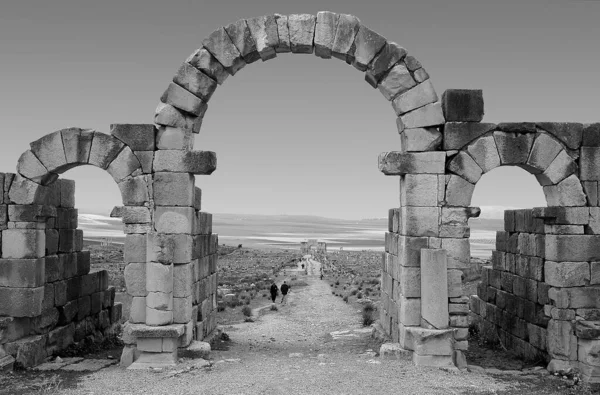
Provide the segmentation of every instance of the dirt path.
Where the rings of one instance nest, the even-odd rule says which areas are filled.
[[[64,390],[63,394],[298,394],[352,394],[375,393],[422,394],[481,394],[510,392],[516,390],[509,381],[496,379],[484,374],[415,367],[408,356],[402,360],[382,360],[375,356],[374,343],[370,336],[370,329],[360,326],[360,312],[333,295],[328,284],[318,279],[307,278],[308,286],[292,289],[287,306],[278,304],[279,311],[269,312],[257,321],[225,327],[225,331],[231,338],[229,349],[212,351],[212,365],[201,368],[197,361],[187,361],[168,371],[132,371],[114,367],[103,369],[82,379],[76,388]]]

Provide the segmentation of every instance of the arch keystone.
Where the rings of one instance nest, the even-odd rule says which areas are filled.
[[[88,163],[94,131],[90,129],[71,128],[61,130],[62,139],[67,163],[72,164],[86,164]]]
[[[313,45],[315,33],[316,17],[310,14],[293,14],[288,16],[288,26],[292,53],[302,53],[309,54],[313,53]]]
[[[493,134],[496,144],[502,165],[517,165],[526,164],[532,147],[535,134],[529,133],[512,133],[496,131]]]

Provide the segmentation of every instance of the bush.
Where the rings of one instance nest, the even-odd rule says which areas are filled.
[[[348,296],[344,296],[343,301],[347,303],[348,303]]]
[[[358,291],[355,289],[353,289],[350,294],[353,296],[357,294]]]
[[[224,303],[222,304],[218,304],[217,309],[218,313],[219,312],[225,311],[226,307]]]
[[[371,303],[367,303],[363,306],[362,313],[362,320],[363,326],[369,326],[375,322],[376,318],[375,313],[376,309],[374,305]]]
[[[335,283],[336,286],[340,284],[340,283],[338,279]]]
[[[273,303],[270,308],[271,311],[278,311],[278,306],[277,308],[276,304]]]
[[[249,317],[252,315],[252,309],[248,306],[244,306],[242,309],[242,314],[243,312],[244,316]]]
[[[269,296],[265,293],[262,294],[263,298],[267,298]]]
[[[248,305],[249,305],[251,301],[249,300],[251,299],[246,299],[245,304]]]
[[[357,299],[362,299],[363,295],[362,292],[358,292],[356,295]]]
[[[332,291],[332,294],[335,295],[336,294],[335,291]]]

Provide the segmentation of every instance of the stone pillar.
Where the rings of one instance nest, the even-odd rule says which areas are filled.
[[[446,329],[449,325],[448,301],[447,258],[445,250],[423,249],[421,251],[421,326],[433,329]]]

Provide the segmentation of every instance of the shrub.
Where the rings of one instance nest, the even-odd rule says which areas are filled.
[[[348,303],[348,296],[344,296],[343,301],[347,303]]]
[[[340,284],[340,283],[338,279],[335,283],[336,286]]]
[[[263,298],[267,298],[269,296],[265,293],[262,294]]]
[[[249,305],[251,301],[249,300],[251,299],[246,299],[245,302],[246,305]]]
[[[242,314],[243,312],[244,316],[249,317],[252,315],[252,309],[248,306],[244,306],[242,309]]]
[[[355,295],[356,295],[358,291],[355,289],[353,289],[350,294],[354,296]]]
[[[277,308],[276,304],[272,304],[270,308],[271,311],[278,311],[278,306]]]
[[[225,311],[226,307],[227,306],[223,303],[224,304],[218,304],[217,309],[218,313],[219,312]]]
[[[363,326],[369,326],[374,323],[376,318],[375,315],[376,308],[375,307],[372,303],[367,303],[363,306],[362,313],[362,320]]]
[[[332,291],[332,294],[335,295],[336,294],[335,291]]]
[[[363,295],[362,292],[358,292],[356,295],[357,299],[362,299]]]

